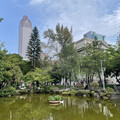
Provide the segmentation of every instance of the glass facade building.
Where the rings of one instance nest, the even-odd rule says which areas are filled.
[[[105,35],[97,34],[96,32],[90,31],[88,33],[84,34],[84,38],[96,39],[95,38],[96,36],[98,40],[102,40],[103,42],[105,39]]]

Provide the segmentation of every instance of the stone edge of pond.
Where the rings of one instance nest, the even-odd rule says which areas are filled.
[[[118,92],[107,92],[103,90],[77,90],[79,91],[71,90],[56,90],[48,92],[34,91],[29,91],[19,92],[20,95],[25,94],[32,94],[30,93],[37,94],[43,94],[41,93],[50,94],[59,94],[63,96],[74,96],[89,97],[98,98],[106,100],[113,99],[120,99],[120,93]]]
[[[120,93],[118,92],[107,92],[103,90],[76,90],[78,91],[72,90],[68,90],[62,89],[64,90],[56,90],[48,92],[35,91],[25,90],[18,90],[16,96],[18,95],[33,94],[44,94],[42,93],[47,94],[58,94],[64,96],[80,96],[86,98],[84,97],[89,97],[101,99],[108,100],[112,99],[117,100],[115,99],[120,99]],[[10,97],[11,97],[11,95],[7,96]]]

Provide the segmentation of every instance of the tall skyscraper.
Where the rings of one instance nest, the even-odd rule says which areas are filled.
[[[19,48],[18,52],[20,56],[22,56],[24,60],[28,60],[27,56],[26,55],[28,43],[29,42],[32,31],[32,24],[30,20],[29,20],[27,16],[23,16],[22,20],[20,21],[19,28]]]

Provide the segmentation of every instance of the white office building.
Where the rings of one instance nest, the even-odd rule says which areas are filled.
[[[32,31],[32,24],[30,20],[29,20],[27,16],[23,16],[22,20],[20,21],[19,28],[19,48],[18,52],[20,56],[22,56],[24,60],[28,60],[27,56],[26,55],[28,43],[29,42]]]

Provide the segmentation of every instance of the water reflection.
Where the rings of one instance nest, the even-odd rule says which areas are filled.
[[[12,98],[0,98],[0,120],[119,120],[120,116],[120,103],[117,101],[107,101],[109,102],[95,100],[88,98],[72,97],[65,97],[64,100],[63,104],[61,104],[57,106],[49,105],[48,100],[48,95],[27,95],[23,96],[20,96]]]

